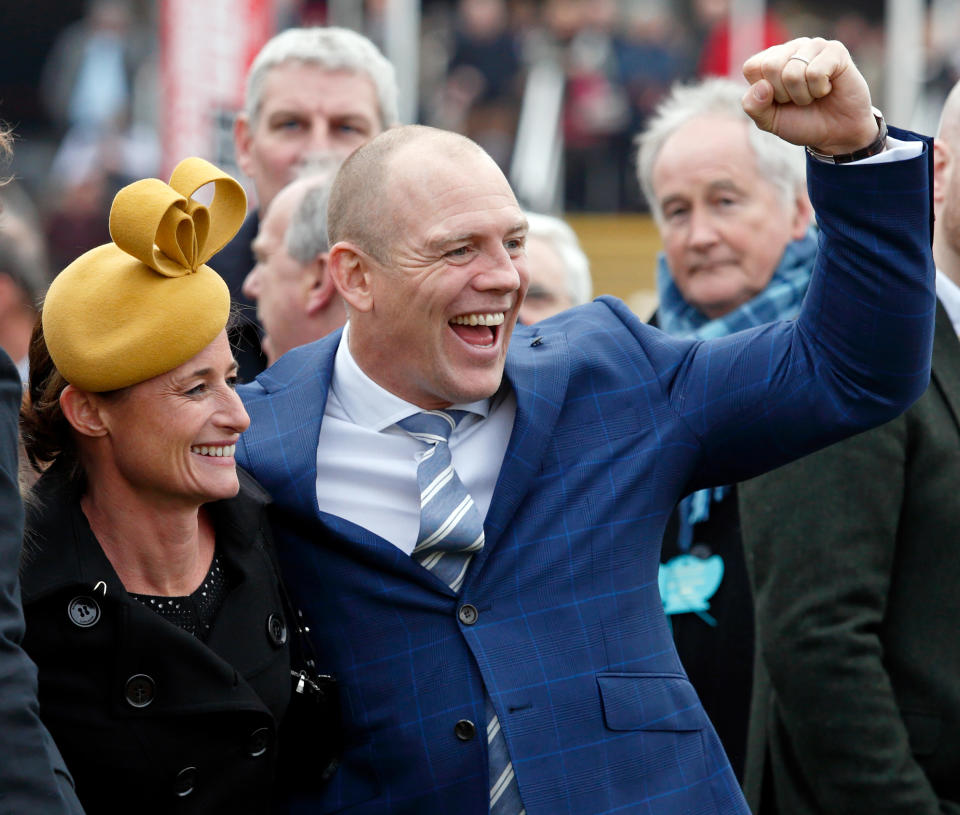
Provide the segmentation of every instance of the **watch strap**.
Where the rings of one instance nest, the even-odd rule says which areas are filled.
[[[833,155],[820,152],[808,146],[806,149],[809,154],[817,159],[828,163],[843,164],[865,159],[883,152],[886,148],[888,129],[882,114],[877,108],[873,106],[872,111],[878,126],[878,136],[870,145],[849,153]]]

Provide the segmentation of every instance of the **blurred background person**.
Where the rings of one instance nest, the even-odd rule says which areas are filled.
[[[49,289],[31,347],[29,392],[21,416],[27,456],[42,474],[29,494],[22,586],[27,632],[23,645],[39,668],[40,712],[76,781],[78,795],[88,812],[268,812],[277,760],[277,728],[291,695],[290,652],[280,584],[272,558],[263,490],[234,464],[234,446],[250,421],[234,389],[237,371],[225,330],[231,304],[226,284],[204,262],[232,236],[244,218],[245,198],[238,183],[200,159],[189,159],[177,166],[169,186],[151,178],[120,190],[111,211],[111,232],[117,240],[82,255],[58,276]],[[193,192],[212,181],[217,191],[208,210],[192,200]]]
[[[256,262],[243,284],[243,292],[256,305],[257,315],[264,330],[262,345],[269,366],[290,349],[322,337],[346,323],[346,312],[328,271],[327,206],[329,193],[338,164],[335,160],[289,184],[278,193],[267,208],[252,246]]]
[[[699,339],[723,337],[748,327],[797,316],[808,284],[818,245],[811,223],[812,208],[806,193],[803,150],[752,127],[742,107],[743,86],[730,80],[712,79],[693,85],[675,87],[638,139],[638,174],[664,242],[656,275],[660,303],[653,321],[669,335]],[[753,610],[741,542],[735,485],[694,492],[682,500],[668,524],[661,554],[660,589],[680,657],[719,735],[738,779],[743,772],[753,657]]]
[[[960,813],[960,646],[956,622],[960,614],[960,512],[956,489],[960,479],[960,148],[960,84],[947,97],[934,150],[934,251],[938,299],[930,386],[920,400],[898,419],[741,485],[739,496],[744,540],[756,599],[758,649],[745,785],[752,811],[760,815],[909,815]]]
[[[216,267],[227,282],[234,302],[249,313],[240,330],[238,358],[242,380],[252,379],[263,367],[259,331],[250,300],[242,293],[243,282],[255,263],[250,246],[258,232],[260,212],[264,212],[278,192],[295,178],[307,164],[333,157],[342,159],[398,120],[398,93],[394,69],[370,40],[348,28],[290,28],[273,37],[260,51],[248,71],[245,104],[235,121],[234,141],[238,165],[254,184],[258,208],[250,213],[234,240],[217,256]]]
[[[703,36],[696,73],[701,77],[725,77],[737,75],[739,66],[730,64],[731,44],[730,14],[732,0],[693,0],[693,7],[695,24]],[[744,23],[751,29],[746,35],[760,49],[789,40],[791,36],[777,12],[763,3],[761,13]]]
[[[530,282],[519,313],[519,320],[525,324],[532,324],[574,306],[589,302],[592,296],[592,286],[589,263],[572,228],[562,219],[549,215],[527,212],[528,230],[526,241],[527,264]]]
[[[44,187],[49,200],[48,232],[56,268],[61,268],[80,253],[110,239],[103,231],[104,215],[115,192],[132,180],[158,172],[160,157],[159,140],[153,127],[153,105],[142,100],[153,92],[148,75],[154,71],[154,37],[129,0],[85,0],[82,16],[59,32],[44,60],[39,90],[58,142]]]
[[[23,534],[23,513],[18,484],[18,445],[17,418],[23,393],[20,377],[4,346],[0,347],[0,686],[0,737],[4,759],[0,763],[0,803],[7,813],[67,813],[82,815],[82,809],[76,797],[72,781],[56,746],[39,717],[36,668],[22,648],[24,625],[18,574]],[[10,136],[5,127],[0,126],[0,158],[6,160],[10,149]],[[4,215],[0,212],[0,241],[4,233]],[[6,319],[0,310],[0,329]],[[4,276],[0,271],[0,287]]]
[[[49,282],[49,269],[42,234],[26,215],[19,214],[6,205],[6,196],[0,195],[0,345],[15,362],[22,380],[26,385],[28,372],[28,351],[33,327],[36,320],[38,304]]]
[[[449,60],[447,65],[441,118],[449,128],[468,136],[481,145],[503,169],[508,168],[522,90],[523,68],[520,50],[521,44],[510,22],[510,12],[505,0],[459,0]]]

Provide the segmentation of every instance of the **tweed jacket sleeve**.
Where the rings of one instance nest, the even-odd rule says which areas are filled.
[[[938,315],[933,384],[904,416],[739,486],[743,540],[755,592],[758,656],[745,787],[750,802],[761,815],[772,800],[778,812],[912,815],[960,812],[960,750],[956,702],[960,656],[955,634],[958,613],[956,551],[960,531],[956,508],[956,483],[960,475],[960,431],[955,412],[960,403],[960,347],[944,312]]]

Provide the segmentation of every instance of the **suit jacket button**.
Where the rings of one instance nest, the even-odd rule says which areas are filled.
[[[177,797],[185,797],[191,794],[194,790],[197,778],[197,767],[190,766],[181,770],[175,778],[173,788],[174,792]]]
[[[144,708],[151,704],[155,696],[155,682],[151,677],[145,674],[136,674],[128,679],[125,686],[125,698],[128,704],[135,708]]]
[[[455,724],[454,731],[457,738],[462,741],[469,741],[475,737],[476,733],[476,727],[472,721],[466,719],[462,719]]]
[[[250,757],[258,757],[266,753],[270,743],[270,730],[266,727],[261,727],[252,732],[248,739],[247,746],[247,752]]]
[[[277,613],[271,613],[267,620],[267,633],[271,643],[276,647],[279,648],[286,644],[287,638],[287,626],[281,615]]]
[[[96,600],[88,596],[76,596],[68,603],[68,616],[72,623],[77,626],[83,628],[87,628],[94,625],[99,621],[100,615],[100,609]]]
[[[479,615],[476,607],[470,604],[464,604],[459,608],[458,615],[459,620],[465,625],[472,625],[476,623]]]

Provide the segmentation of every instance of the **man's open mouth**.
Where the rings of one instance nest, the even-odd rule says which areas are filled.
[[[491,347],[496,341],[498,332],[505,320],[504,312],[486,313],[475,312],[459,315],[451,319],[449,323],[455,334],[467,344],[478,347]]]

